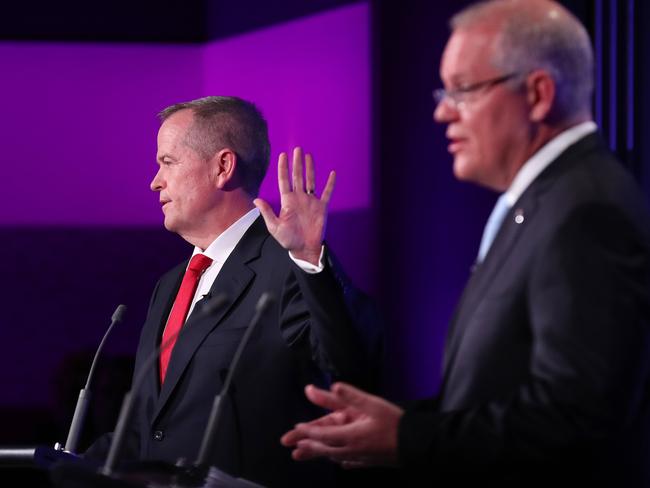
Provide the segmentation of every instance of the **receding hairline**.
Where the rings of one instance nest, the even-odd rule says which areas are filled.
[[[174,115],[181,112],[188,111],[192,114],[194,120],[196,113],[196,107],[189,102],[181,102],[166,107],[157,114],[157,116],[161,124],[167,120]]]
[[[570,22],[582,25],[568,9],[556,1],[550,0],[484,0],[470,5],[457,13],[450,19],[449,26],[452,30],[468,28],[485,24],[489,22],[495,22],[495,27],[507,25],[511,17],[525,15],[532,21],[542,21],[549,18],[557,18],[564,22]]]
[[[453,34],[465,32],[478,32],[483,35],[487,34],[496,42],[489,63],[506,72],[528,72],[540,68],[554,78],[556,93],[552,117],[556,120],[569,121],[589,116],[594,83],[593,60],[593,50],[588,32],[580,20],[565,7],[553,0],[487,0],[469,6],[456,14],[449,22]]]
[[[268,168],[270,152],[267,123],[261,111],[254,103],[238,97],[230,96],[209,96],[189,101],[173,104],[160,111],[157,115],[162,124],[178,113],[187,111],[191,116],[191,120],[186,130],[182,143],[196,152],[202,159],[209,160],[221,150],[228,148],[236,154],[239,162],[238,169],[244,189],[252,195],[256,195]]]

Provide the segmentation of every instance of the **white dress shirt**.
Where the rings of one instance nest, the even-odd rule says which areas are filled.
[[[486,224],[481,241],[477,258],[477,263],[482,262],[490,248],[499,230],[508,211],[516,202],[524,192],[541,173],[545,169],[565,150],[570,146],[585,136],[596,131],[598,126],[592,121],[588,121],[576,125],[562,132],[542,146],[532,157],[528,159],[516,174],[509,188],[499,198]]]
[[[214,282],[227,259],[243,236],[260,214],[258,209],[254,208],[244,215],[229,227],[214,240],[204,251],[195,246],[192,257],[200,252],[213,260],[211,264],[202,275],[200,279],[187,316],[188,318],[193,310],[196,304],[204,295],[208,294]],[[290,258],[304,271],[308,273],[317,273],[323,270],[322,258],[324,254],[322,248],[319,266],[316,266],[308,262],[295,258],[289,253]]]
[[[259,210],[254,208],[241,217],[217,237],[204,251],[195,246],[192,256],[201,253],[212,259],[213,261],[203,274],[200,279],[187,316],[188,318],[193,310],[195,305],[204,295],[208,294],[214,282],[228,257],[244,235],[259,215]]]
[[[592,121],[588,121],[576,125],[562,132],[548,142],[543,146],[527,161],[523,165],[514,178],[509,188],[505,192],[507,202],[511,208],[519,198],[542,171],[547,167],[565,150],[570,146],[585,136],[596,131],[598,126]]]

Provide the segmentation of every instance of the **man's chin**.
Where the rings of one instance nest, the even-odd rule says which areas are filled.
[[[164,225],[165,229],[171,232],[176,232],[177,227],[175,224],[174,220],[167,217],[165,217],[164,220]]]
[[[467,159],[460,155],[456,155],[454,159],[453,166],[453,173],[455,178],[461,181],[472,181],[472,170],[471,172],[472,165]]]

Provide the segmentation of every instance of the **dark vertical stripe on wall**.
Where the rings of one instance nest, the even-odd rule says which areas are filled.
[[[561,2],[575,13],[587,27],[593,40],[595,55],[595,68],[596,82],[594,94],[594,117],[611,149],[640,182],[650,201],[650,124],[648,114],[650,97],[647,88],[650,84],[650,37],[647,27],[650,23],[650,8],[647,2],[635,0],[565,0]]]
[[[594,41],[596,81],[595,86],[594,113],[596,122],[603,132],[605,130],[603,122],[603,101],[604,97],[603,84],[599,81],[603,79],[604,68],[602,56],[604,40],[603,17],[603,0],[596,0],[594,8],[594,33],[593,37]]]
[[[634,47],[634,53],[630,53],[633,63],[633,70],[630,78],[633,83],[633,99],[627,108],[633,115],[633,125],[632,129],[634,138],[633,150],[636,157],[634,171],[641,184],[648,201],[650,201],[650,92],[648,88],[650,84],[650,33],[650,3],[646,1],[633,1],[630,6],[632,10],[629,14],[629,23],[633,28],[633,34],[630,39]]]
[[[640,119],[640,111],[638,105],[637,64],[639,60],[639,48],[637,4],[634,0],[619,1],[615,0],[596,0],[593,5],[593,22],[582,19],[590,29],[594,38],[596,70],[596,84],[594,106],[596,120],[611,149],[628,168],[640,179],[642,169],[642,164],[638,142],[638,127]]]
[[[627,30],[626,42],[627,62],[627,86],[626,90],[627,98],[626,102],[627,126],[627,140],[626,149],[631,153],[635,147],[635,135],[636,127],[634,114],[636,109],[635,100],[636,99],[635,74],[636,51],[635,44],[636,31],[635,26],[635,0],[628,0],[628,4],[626,20]]]
[[[617,61],[618,41],[618,4],[617,0],[610,0],[609,30],[609,43],[607,44],[609,51],[609,102],[608,107],[609,117],[609,143],[612,150],[617,151],[618,147],[618,126],[617,122],[618,82],[618,65]]]

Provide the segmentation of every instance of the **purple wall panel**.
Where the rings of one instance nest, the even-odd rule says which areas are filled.
[[[339,179],[332,204],[330,239],[352,278],[367,290],[373,290],[374,250],[366,250],[371,227],[369,10],[367,4],[356,5],[203,46],[147,45],[142,44],[0,43],[3,76],[0,85],[5,96],[1,130],[4,203],[0,208],[0,230],[5,258],[0,275],[13,286],[0,295],[0,306],[8,311],[0,324],[0,367],[0,407],[62,404],[51,396],[57,382],[53,381],[64,357],[95,347],[117,302],[129,305],[128,322],[109,344],[110,353],[128,353],[134,350],[150,292],[158,276],[190,252],[181,240],[162,231],[162,214],[148,185],[155,172],[157,112],[169,104],[211,94],[240,96],[256,102],[268,118],[273,148],[271,167],[261,195],[277,204],[276,161],[278,153],[299,144],[315,155],[320,189],[329,169],[337,169]]]
[[[370,157],[370,93],[369,8],[367,4],[361,3],[227,40],[209,44],[203,52],[204,74],[204,94],[234,94],[252,100],[259,105],[268,120],[272,147],[271,167],[260,194],[274,202],[278,200],[275,166],[278,154],[299,145],[314,155],[317,168],[317,186],[323,187],[330,169],[337,170],[337,188],[332,203],[332,210],[360,209],[370,206],[371,196]]]
[[[198,47],[94,44],[1,43],[0,48],[3,70],[0,86],[4,94],[2,126],[3,186],[6,204],[0,207],[0,225],[106,224],[110,225],[160,223],[159,208],[147,189],[155,165],[155,135],[158,124],[155,115],[160,108],[174,101],[191,97],[199,91],[202,82],[196,74],[201,57]]]
[[[0,43],[3,74],[0,86],[4,95],[4,114],[1,129],[5,205],[0,207],[0,225],[161,225],[162,219],[156,198],[147,189],[155,170],[155,140],[158,124],[154,114],[168,104],[210,94],[237,95],[257,102],[269,121],[273,150],[272,167],[262,192],[266,199],[278,200],[274,166],[279,152],[300,144],[316,156],[321,186],[329,168],[338,169],[340,177],[332,209],[336,210],[367,207],[370,202],[370,106],[368,6],[361,4],[203,46],[158,46],[122,44]]]

